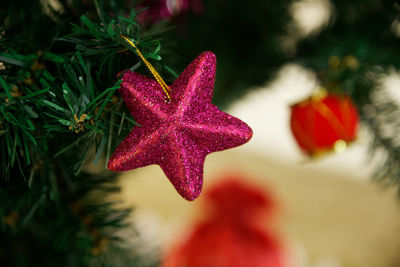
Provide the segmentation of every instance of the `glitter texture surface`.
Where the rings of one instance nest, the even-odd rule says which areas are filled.
[[[167,103],[165,94],[158,83],[154,80],[140,74],[128,71],[124,74],[122,84],[119,90],[127,106],[137,123],[141,125],[134,127],[130,133],[121,143],[113,154],[108,163],[108,168],[113,171],[119,172],[133,169],[153,164],[158,164],[181,196],[188,200],[192,200],[200,196],[203,180],[203,167],[206,154],[238,146],[249,141],[252,135],[252,129],[240,120],[228,114],[218,110],[216,106],[211,103],[216,69],[216,56],[210,52],[203,52],[187,67],[170,87],[171,91],[171,101]]]

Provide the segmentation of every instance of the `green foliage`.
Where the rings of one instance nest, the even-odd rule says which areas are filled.
[[[124,42],[121,35],[133,36],[146,58],[160,60],[160,41],[154,38],[154,33],[141,34],[136,20],[136,13],[133,9],[128,17],[117,15],[112,18],[99,12],[100,23],[92,22],[85,14],[80,17],[80,25],[72,24],[71,32],[63,37],[57,38],[50,50],[40,51],[38,53],[25,55],[9,49],[9,42],[3,42],[1,57],[5,67],[0,78],[0,85],[5,90],[1,96],[4,101],[0,108],[2,113],[1,124],[3,146],[7,148],[3,150],[3,170],[6,174],[10,168],[15,166],[15,162],[31,165],[31,157],[39,153],[49,153],[57,157],[77,146],[82,152],[74,167],[75,174],[79,173],[88,157],[87,153],[92,146],[96,147],[95,163],[104,155],[107,159],[121,137],[115,137],[115,131],[120,135],[125,135],[135,122],[127,116],[127,110],[115,93],[119,87],[118,72],[127,68],[136,69],[141,65],[137,58],[132,52],[133,48]],[[63,49],[63,53],[53,53],[59,49]],[[60,136],[67,142],[60,142]],[[97,10],[101,12],[100,6]]]
[[[106,243],[112,242],[119,243],[118,239],[114,235],[114,231],[124,226],[123,221],[129,210],[116,210],[111,202],[95,200],[87,196],[95,187],[97,194],[104,197],[111,192],[115,192],[118,188],[113,185],[115,177],[96,176],[76,177],[72,176],[63,180],[61,175],[54,177],[54,169],[68,173],[60,161],[53,165],[48,164],[53,168],[47,170],[47,174],[51,181],[50,185],[42,178],[46,175],[35,175],[30,190],[26,191],[27,185],[13,180],[13,184],[0,189],[0,200],[2,201],[0,230],[0,263],[7,266],[52,266],[56,265],[67,266],[85,266],[89,264],[93,257],[98,255],[107,249]]]
[[[113,262],[120,262],[121,266],[132,266],[140,261],[140,257],[127,251],[115,235],[119,228],[126,227],[124,221],[129,211],[116,209],[106,198],[118,189],[113,185],[117,179],[109,173],[90,176],[84,166],[90,162],[105,170],[105,163],[114,149],[135,124],[122,100],[116,92],[120,85],[119,72],[128,69],[138,69],[141,65],[139,59],[122,39],[121,34],[128,36],[134,40],[147,59],[160,61],[161,43],[152,27],[142,32],[137,23],[137,14],[135,10],[126,10],[119,1],[109,2],[110,6],[95,2],[86,6],[78,2],[61,1],[62,7],[56,10],[44,8],[48,3],[40,1],[33,1],[30,8],[17,7],[20,1],[6,3],[1,7],[0,46],[0,156],[1,164],[0,195],[0,265],[15,266],[114,266]],[[95,190],[96,198],[91,196]],[[118,259],[114,259],[113,252]]]

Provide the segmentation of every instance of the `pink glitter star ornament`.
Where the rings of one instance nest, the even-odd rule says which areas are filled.
[[[128,108],[139,125],[133,128],[129,135],[125,138],[114,152],[108,163],[108,168],[113,171],[119,172],[133,169],[153,164],[158,164],[181,196],[188,200],[193,200],[200,195],[203,182],[203,167],[206,154],[238,146],[247,142],[252,136],[252,131],[250,127],[240,120],[219,110],[211,103],[216,69],[216,56],[211,52],[203,52],[187,67],[170,87],[171,91],[171,101],[167,103],[165,94],[157,81],[137,73],[128,71],[123,75],[123,81],[119,90]]]

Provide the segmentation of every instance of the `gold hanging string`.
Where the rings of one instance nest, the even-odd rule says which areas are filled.
[[[134,43],[124,35],[121,35],[122,38],[127,41],[130,45],[136,49],[137,53],[146,66],[152,74],[158,83],[159,83],[167,97],[168,101],[172,100],[171,99],[171,97],[169,93],[171,90],[159,74],[155,69],[144,57],[140,51]]]

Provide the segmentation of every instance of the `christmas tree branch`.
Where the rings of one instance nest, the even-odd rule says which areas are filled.
[[[116,92],[121,84],[119,71],[141,67],[140,60],[119,35],[124,34],[135,40],[147,59],[160,61],[161,46],[159,37],[148,29],[140,29],[137,20],[137,12],[133,9],[127,13],[118,1],[102,2],[89,7],[83,7],[80,1],[60,1],[60,9],[46,9],[51,4],[33,0],[27,12],[17,3],[8,2],[0,11],[6,19],[0,26],[0,158],[1,162],[0,195],[0,262],[11,265],[27,266],[31,265],[54,266],[61,262],[68,266],[102,266],[106,262],[113,264],[112,253],[116,253],[125,266],[137,263],[142,259],[137,255],[132,255],[118,240],[117,231],[127,225],[125,220],[130,210],[116,209],[115,203],[108,200],[110,195],[117,191],[116,177],[108,173],[90,174],[85,166],[90,161],[97,164],[106,160],[114,148],[135,124],[128,111]],[[107,254],[109,259],[98,257]]]
[[[7,153],[2,157],[7,159],[3,171],[7,172],[10,166],[14,166],[16,158],[23,157],[22,161],[30,165],[32,155],[37,154],[38,141],[45,142],[42,147],[49,148],[48,140],[60,139],[68,141],[50,145],[51,153],[58,157],[70,149],[75,147],[82,150],[81,156],[75,164],[74,170],[76,175],[80,172],[87,158],[90,149],[93,144],[96,150],[95,162],[102,158],[106,143],[108,148],[106,155],[110,155],[110,149],[119,137],[115,137],[110,130],[111,125],[118,126],[118,135],[123,135],[130,128],[133,121],[125,116],[126,110],[120,99],[115,95],[115,91],[119,88],[118,71],[127,68],[140,66],[138,58],[128,51],[133,49],[122,40],[121,33],[133,36],[142,51],[145,58],[160,60],[160,42],[151,34],[141,34],[136,20],[136,13],[133,9],[128,17],[120,16],[109,17],[101,13],[101,24],[91,21],[83,14],[80,19],[81,25],[73,24],[71,33],[56,39],[53,49],[57,49],[61,42],[67,43],[66,52],[58,55],[50,51],[42,52],[36,54],[23,55],[14,51],[2,54],[4,68],[4,78],[0,77],[0,84],[4,89],[3,99],[8,102],[0,107],[3,115],[2,126]],[[101,9],[97,4],[97,10],[102,13]],[[74,44],[74,48],[67,45]],[[17,118],[12,114],[18,114]]]

